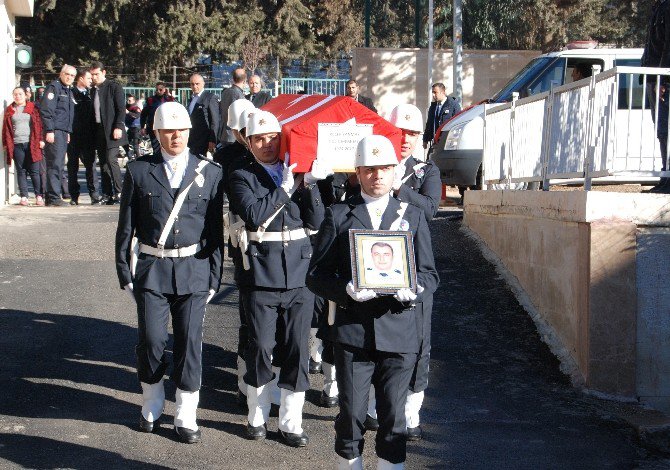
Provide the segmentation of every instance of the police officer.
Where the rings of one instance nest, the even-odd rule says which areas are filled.
[[[65,156],[72,129],[75,103],[72,96],[71,87],[76,74],[76,68],[66,64],[62,68],[59,75],[59,79],[52,82],[47,86],[40,102],[40,113],[45,134],[45,146],[44,151],[46,163],[46,206],[59,206],[64,204],[61,198],[61,179],[65,163]]]
[[[400,104],[393,109],[389,119],[391,123],[402,130],[401,153],[401,160],[395,170],[393,186],[393,194],[400,202],[408,202],[422,209],[428,222],[436,215],[441,197],[442,185],[438,168],[431,162],[420,162],[413,155],[419,141],[422,125],[421,111],[416,106],[409,104]],[[423,301],[416,308],[417,327],[420,338],[420,350],[411,381],[405,410],[406,412],[408,440],[419,440],[423,437],[419,419],[419,413],[423,402],[424,392],[428,385],[432,308],[433,299],[431,294],[424,293]],[[366,423],[367,428],[373,431],[376,427],[375,399],[371,395]]]
[[[251,440],[265,438],[271,399],[268,385],[278,372],[278,385],[281,390],[279,417],[279,432],[288,445],[298,447],[306,446],[309,440],[302,427],[302,410],[309,383],[307,371],[308,361],[307,341],[312,313],[314,297],[304,284],[312,251],[308,230],[316,230],[323,219],[324,210],[316,183],[317,179],[310,173],[295,178],[292,171],[295,166],[279,160],[280,126],[275,116],[268,112],[258,110],[247,120],[246,135],[254,159],[230,175],[230,207],[244,222],[244,227],[236,233],[242,256],[242,269],[236,269],[236,278],[246,313],[249,338],[246,361],[247,371],[244,378],[247,385],[248,420],[247,435]],[[281,356],[272,358],[278,321],[283,325],[284,333],[280,347]],[[273,371],[272,359],[279,368]]]
[[[315,293],[337,304],[328,333],[329,339],[335,342],[335,359],[339,391],[340,411],[335,423],[336,438],[335,450],[338,455],[338,468],[363,469],[362,457],[365,413],[370,385],[375,384],[379,425],[376,438],[376,452],[379,459],[377,469],[402,468],[406,457],[406,432],[404,405],[419,346],[414,306],[423,300],[423,296],[435,290],[439,279],[435,268],[427,222],[421,209],[390,197],[397,159],[393,146],[386,137],[374,135],[365,138],[358,144],[355,161],[356,173],[360,182],[361,194],[329,208],[319,232],[308,276],[308,286]],[[350,229],[389,230],[395,229],[412,231],[418,285],[415,293],[409,289],[400,289],[393,295],[380,296],[368,289],[357,290],[353,287],[349,235]]]
[[[202,333],[206,304],[218,289],[222,273],[222,200],[221,169],[219,165],[189,152],[186,145],[191,124],[187,110],[180,104],[172,102],[163,105],[156,111],[154,127],[161,146],[161,153],[148,155],[128,163],[122,194],[116,238],[116,264],[120,285],[137,302],[139,342],[136,348],[138,373],[143,393],[143,401],[140,430],[152,433],[163,410],[165,397],[163,376],[167,367],[165,351],[168,340],[167,322],[171,313],[174,338],[172,381],[177,385],[174,425],[179,439],[187,444],[200,441],[200,432],[196,420],[202,371]],[[134,269],[132,252],[133,237],[137,237],[139,253]]]

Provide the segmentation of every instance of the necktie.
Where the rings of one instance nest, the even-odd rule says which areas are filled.
[[[441,103],[437,103],[436,108],[436,110],[434,122],[434,131],[435,133],[440,124],[440,121],[441,117],[440,117],[442,105]]]
[[[191,114],[192,113],[198,98],[198,97],[199,96],[194,94],[191,99],[191,101],[189,104],[189,114]]]

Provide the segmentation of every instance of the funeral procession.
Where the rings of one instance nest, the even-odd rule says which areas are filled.
[[[0,3],[0,114],[0,364],[0,469],[279,469],[670,470],[670,0],[520,0],[421,0],[161,1],[8,0]]]

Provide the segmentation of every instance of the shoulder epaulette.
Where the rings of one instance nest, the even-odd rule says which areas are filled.
[[[196,157],[202,160],[204,160],[220,168],[221,168],[221,165],[215,161],[213,159],[201,154],[197,154]]]

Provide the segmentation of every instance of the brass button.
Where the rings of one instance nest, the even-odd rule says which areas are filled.
[[[179,229],[175,229],[174,232],[176,234],[180,233],[180,230]]]

